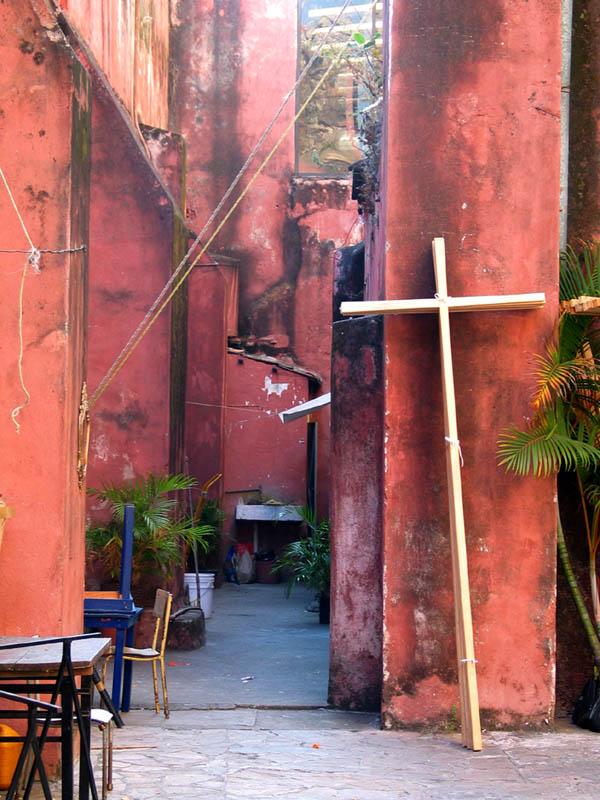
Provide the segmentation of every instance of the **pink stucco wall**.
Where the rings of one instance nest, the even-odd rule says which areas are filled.
[[[454,295],[546,291],[547,307],[536,312],[495,312],[459,315],[452,323],[459,433],[465,464],[462,472],[480,702],[485,723],[539,723],[552,713],[554,703],[555,611],[555,510],[553,481],[525,480],[506,474],[495,465],[498,431],[527,414],[531,354],[542,350],[555,318],[557,296],[560,76],[560,2],[523,5],[501,0],[489,3],[429,4],[395,0],[391,17],[386,148],[382,170],[387,171],[387,190],[382,211],[385,253],[385,285],[387,298],[429,297],[434,293],[431,238],[444,235],[447,248],[449,292]],[[453,616],[437,320],[427,316],[386,319],[386,471],[384,485],[384,724],[389,726],[447,720],[458,697]]]
[[[31,399],[18,415],[19,433],[11,420],[11,410],[26,400],[18,376],[19,336],[19,294],[25,254],[2,252],[3,300],[0,309],[2,387],[0,391],[0,446],[2,453],[0,491],[7,503],[15,506],[16,516],[7,522],[0,554],[2,581],[0,592],[0,633],[15,635],[57,635],[81,632],[83,619],[83,525],[84,495],[77,481],[78,411],[86,359],[85,296],[87,252],[41,254],[39,275],[30,266],[23,285],[23,378]],[[0,5],[1,98],[0,163],[35,247],[56,250],[87,246],[87,217],[89,194],[89,79],[41,2],[25,1]],[[0,249],[29,249],[29,244],[2,184],[0,188]]]

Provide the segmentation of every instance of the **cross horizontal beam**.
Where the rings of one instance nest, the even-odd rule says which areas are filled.
[[[385,300],[379,301],[346,301],[341,304],[341,314],[345,316],[381,314],[414,314],[438,312],[442,303],[452,312],[463,312],[479,310],[512,310],[539,308],[545,304],[545,293],[531,293],[526,294],[481,296],[441,297],[418,299]]]

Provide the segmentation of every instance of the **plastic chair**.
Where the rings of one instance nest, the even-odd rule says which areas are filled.
[[[172,594],[165,590],[158,589],[156,593],[153,614],[156,620],[154,633],[151,647],[143,648],[125,647],[123,651],[123,659],[129,661],[152,662],[156,714],[160,713],[157,671],[157,661],[160,665],[165,719],[169,717],[168,700],[164,659],[172,601]],[[103,669],[106,670],[106,661]]]

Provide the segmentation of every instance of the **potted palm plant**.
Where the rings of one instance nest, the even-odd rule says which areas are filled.
[[[319,621],[323,624],[329,623],[330,601],[330,521],[326,518],[317,524],[315,514],[305,507],[300,512],[308,528],[308,535],[287,545],[272,572],[286,570],[288,577],[288,584],[287,588],[288,596],[295,584],[302,583],[319,594]]]
[[[100,511],[108,508],[111,514],[107,522],[92,524],[86,532],[87,557],[88,565],[100,567],[106,576],[113,579],[118,576],[121,562],[122,527],[125,504],[134,504],[134,534],[132,568],[132,593],[136,602],[145,607],[152,606],[156,589],[173,579],[175,569],[184,566],[184,552],[191,546],[202,552],[207,551],[214,535],[214,526],[207,524],[196,524],[181,513],[179,502],[172,494],[196,485],[194,478],[183,475],[156,475],[149,473],[131,482],[118,485],[109,482],[100,489],[90,488],[88,494],[100,501]]]

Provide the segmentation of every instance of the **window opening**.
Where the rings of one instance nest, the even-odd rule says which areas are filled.
[[[347,53],[333,69],[298,121],[296,127],[296,171],[300,174],[332,177],[341,176],[347,177],[348,166],[364,157],[365,149],[360,130],[363,113],[381,96],[382,82],[381,33],[383,1],[374,5],[364,0],[352,0],[301,85],[297,94],[297,107],[301,105],[350,37],[352,41]],[[298,68],[300,72],[310,59],[343,6],[342,0],[299,0],[299,25]]]

